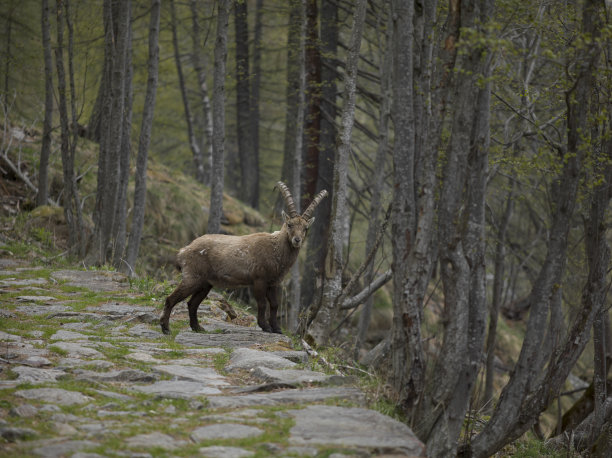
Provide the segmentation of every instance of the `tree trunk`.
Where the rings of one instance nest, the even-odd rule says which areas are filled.
[[[345,230],[343,218],[348,212],[348,162],[351,146],[351,136],[354,123],[355,109],[355,97],[357,82],[357,74],[361,43],[367,7],[367,0],[359,0],[356,4],[346,67],[344,102],[341,118],[341,129],[338,150],[338,156],[334,168],[334,179],[331,230],[330,240],[331,274],[324,286],[322,304],[309,329],[309,333],[317,344],[325,343],[329,337],[329,330],[334,312],[337,307],[337,300],[342,291],[342,275],[344,268],[344,242],[348,236]]]
[[[305,146],[302,175],[302,190],[303,196],[302,201],[305,207],[309,204],[316,192],[319,162],[319,143],[321,127],[321,60],[318,36],[318,13],[317,0],[306,0],[306,19],[307,23],[306,32],[306,94],[308,107],[305,122]]]
[[[197,141],[193,125],[193,117],[191,113],[182,65],[178,40],[176,10],[174,0],[170,0],[171,19],[172,41],[173,45],[175,62],[177,71],[179,86],[183,103],[187,127],[188,139],[190,147],[193,157],[195,173],[195,177],[198,182],[204,183],[205,179],[205,172],[203,156]]]
[[[498,226],[494,264],[494,274],[488,331],[487,330],[486,351],[486,361],[485,366],[486,372],[484,394],[482,400],[484,405],[488,411],[492,411],[493,405],[493,386],[495,367],[494,369],[495,346],[499,313],[502,303],[502,288],[505,275],[506,236],[513,209],[514,191],[514,180],[511,176],[509,185],[510,187],[506,200],[505,210],[501,220]]]
[[[85,239],[84,226],[81,205],[76,178],[74,171],[74,162],[76,154],[76,147],[79,136],[78,116],[76,102],[76,89],[74,77],[74,29],[70,9],[70,2],[66,0],[65,5],[65,9],[66,13],[65,18],[68,31],[68,62],[70,91],[71,125],[72,140],[70,146],[70,154],[73,172],[73,179],[71,187],[73,206],[74,204],[74,213],[76,220],[76,230],[77,234],[75,252],[78,252],[79,256],[84,256],[85,252]]]
[[[45,77],[45,103],[43,127],[41,150],[39,169],[39,174],[37,200],[37,206],[46,205],[48,201],[48,166],[50,153],[53,110],[53,68],[50,31],[49,10],[48,0],[42,0],[41,22]]]
[[[227,33],[229,13],[229,0],[220,0],[218,6],[217,29],[215,47],[213,102],[213,161],[210,212],[207,233],[220,233],[220,226],[223,209],[222,207],[224,175],[224,156],[225,120],[225,82],[227,51]]]
[[[151,0],[151,13],[149,27],[149,41],[148,74],[138,147],[136,166],[134,196],[134,209],[132,215],[132,222],[126,258],[126,263],[121,270],[126,271],[133,275],[141,239],[146,205],[146,184],[148,151],[150,143],[157,87],[159,60],[159,52],[158,39],[159,41],[161,0]]]
[[[295,127],[294,145],[292,166],[290,178],[292,193],[296,207],[301,209],[301,183],[300,176],[302,165],[302,157],[304,133],[305,91],[306,82],[305,61],[305,39],[306,31],[305,10],[303,0],[300,0],[297,8],[300,27],[299,30],[298,60],[299,64],[298,87]],[[293,264],[291,272],[290,291],[290,298],[289,305],[290,309],[288,327],[293,331],[297,330],[299,321],[301,291],[300,274],[300,265],[299,260]]]
[[[258,203],[257,175],[258,171],[257,157],[252,144],[252,132],[250,98],[249,49],[248,37],[247,4],[246,0],[237,0],[234,2],[235,22],[236,56],[236,102],[238,153],[240,160],[241,179],[240,196],[242,201],[256,208]]]
[[[127,33],[126,56],[124,87],[124,109],[122,115],[123,119],[122,126],[122,136],[119,159],[120,174],[119,176],[117,202],[115,210],[114,226],[113,230],[114,240],[114,256],[113,263],[116,268],[121,268],[125,261],[125,249],[127,242],[127,213],[128,199],[127,195],[130,170],[131,144],[132,118],[133,88],[132,81],[133,77],[132,54],[131,7],[130,2],[127,13],[129,15],[130,25]]]
[[[204,169],[204,184],[210,187],[211,179],[212,157],[212,146],[213,126],[212,113],[207,84],[205,67],[204,62],[204,52],[202,48],[201,28],[199,24],[198,12],[199,6],[197,0],[191,0],[190,4],[192,16],[192,31],[193,51],[192,58],[194,69],[197,75],[198,79],[200,95],[202,102],[204,133],[203,149],[202,154]]]
[[[68,116],[66,79],[63,48],[64,48],[64,29],[65,23],[69,23],[70,5],[68,0],[58,1],[57,8],[57,46],[55,51],[58,86],[58,107],[60,116],[61,134],[61,148],[64,186],[63,195],[64,214],[69,231],[69,238],[70,254],[81,254],[83,243],[83,236],[82,221],[74,168],[74,157],[75,145],[70,139],[71,126]],[[71,87],[71,100],[73,119],[76,115],[74,104],[74,89],[72,69],[72,44],[73,38],[71,24],[69,30],[69,63]]]
[[[485,59],[484,48],[480,45],[466,40],[465,52],[457,58],[455,78],[453,82],[454,97],[450,137],[446,153],[439,211],[440,264],[444,295],[444,332],[441,350],[433,369],[438,383],[427,387],[419,404],[416,422],[419,436],[427,442],[428,456],[446,456],[455,453],[459,436],[481,360],[486,314],[484,248],[484,200],[486,185],[488,155],[490,86],[486,84],[479,89],[477,78],[488,78],[490,60]],[[458,14],[462,28],[483,29],[490,12],[491,2],[487,0],[470,4],[452,4],[450,14]],[[415,382],[416,388],[423,379],[422,354],[415,353],[414,368],[408,379]],[[407,401],[416,401],[419,390],[407,393]],[[407,312],[406,322],[410,323],[415,319]],[[453,12],[452,6],[459,8]]]
[[[98,164],[98,182],[94,215],[94,221],[95,225],[91,244],[87,258],[85,263],[100,265],[106,263],[112,253],[111,235],[115,226],[115,217],[119,187],[120,165],[120,154],[122,142],[125,98],[125,82],[128,36],[128,30],[130,26],[129,8],[131,1],[117,2],[111,0],[105,0],[104,5],[105,41],[105,67],[108,72],[104,75],[107,90],[104,95],[104,101],[101,113],[101,125],[100,150]]]
[[[290,5],[287,43],[287,87],[285,96],[286,102],[285,130],[284,134],[283,161],[280,179],[293,189],[293,166],[295,159],[296,138],[298,125],[297,120],[299,107],[300,85],[300,73],[302,65],[301,60],[302,44],[303,38],[301,34],[304,28],[303,11],[303,0],[290,0]],[[280,215],[285,200],[279,195],[276,201],[275,214]]]
[[[331,1],[326,1],[321,3],[321,89],[320,108],[323,114],[320,120],[319,155],[318,159],[316,193],[325,188],[331,194],[321,202],[317,209],[317,216],[309,231],[309,242],[306,248],[306,256],[302,281],[301,308],[305,310],[320,305],[321,293],[324,277],[324,266],[327,253],[332,203],[333,199],[333,171],[335,159],[337,134],[336,123],[337,75],[338,29],[338,3]],[[309,203],[308,199],[305,204]]]
[[[4,73],[3,92],[2,96],[4,104],[8,106],[10,71],[10,67],[13,57],[11,53],[12,43],[12,31],[14,19],[13,20],[13,15],[16,8],[16,4],[15,0],[10,0],[10,3],[8,7],[8,11],[6,14],[6,53],[4,65]]]
[[[413,91],[412,106],[397,103],[391,109],[411,111],[414,125],[409,124],[404,128],[411,130],[414,140],[404,132],[401,136],[407,144],[400,146],[394,147],[394,167],[397,162],[399,170],[406,166],[398,153],[409,154],[408,146],[414,147],[413,174],[407,180],[412,180],[418,191],[395,187],[394,192],[411,193],[417,201],[403,203],[400,195],[394,196],[395,212],[407,212],[403,222],[399,219],[393,233],[404,239],[409,235],[411,240],[397,240],[405,252],[394,251],[394,269],[397,262],[400,268],[394,274],[394,318],[391,336],[391,355],[405,355],[406,360],[402,360],[401,356],[393,357],[392,366],[394,384],[401,407],[408,409],[421,397],[425,384],[425,358],[421,333],[422,312],[426,291],[437,256],[434,241],[435,237],[437,164],[442,135],[441,127],[445,114],[445,107],[450,97],[451,77],[456,51],[454,46],[448,47],[439,46],[440,38],[425,31],[435,30],[437,2],[426,2],[423,9],[414,10],[415,38],[415,54],[409,45],[404,50],[396,48],[396,52],[412,53],[413,71],[413,80],[410,87],[416,84],[431,97],[420,96],[418,91]],[[447,43],[454,43],[458,36],[458,12],[451,8],[447,25]],[[403,209],[402,205],[411,206],[418,219],[413,223],[417,226],[412,240],[408,208]],[[439,54],[431,57],[433,44],[438,43]],[[401,181],[401,171],[396,171],[394,181]],[[416,120],[423,118],[418,135]],[[408,115],[400,113],[397,120],[401,122]],[[405,57],[400,60],[405,65],[409,65],[409,59]],[[403,84],[396,84],[396,89],[402,91]],[[407,78],[400,72],[398,78]],[[394,119],[395,131],[399,129]],[[418,162],[415,157],[420,150]],[[397,16],[398,21],[406,18]]]
[[[409,349],[414,349],[417,354],[421,353],[420,322],[420,304],[410,304],[406,302],[404,290],[408,272],[406,258],[411,249],[414,237],[415,215],[414,173],[415,139],[413,103],[413,55],[414,49],[413,34],[414,5],[411,1],[395,0],[392,2],[393,64],[393,79],[392,83],[393,97],[392,114],[395,135],[393,151],[393,193],[392,240],[394,284],[393,291],[393,323],[391,335],[392,361],[392,386],[402,402],[412,402],[408,391],[421,390],[410,382],[410,372],[416,369],[415,358],[411,358]],[[410,335],[418,330],[418,334]]]
[[[263,15],[263,0],[256,0],[254,35],[253,44],[253,63],[251,75],[250,109],[251,139],[251,149],[256,170],[252,172],[254,180],[253,189],[257,194],[252,200],[255,209],[259,209],[259,150],[260,105],[260,97],[261,75],[262,68],[261,64],[263,32],[263,25],[262,21]]]
[[[583,305],[566,339],[553,352],[543,378],[534,363],[538,360],[549,310],[550,299],[561,285],[568,248],[568,234],[577,197],[586,138],[590,96],[593,86],[593,70],[599,57],[599,48],[592,43],[587,45],[578,62],[576,82],[566,95],[567,113],[567,152],[564,156],[561,175],[553,185],[554,211],[545,261],[528,297],[531,307],[522,349],[509,382],[504,388],[491,418],[481,433],[474,438],[471,448],[473,455],[479,457],[489,456],[504,445],[520,436],[531,426],[557,393],[584,347],[596,313],[601,305],[601,268],[598,263],[606,261],[609,251],[600,246],[601,250],[589,263],[589,277],[583,298]],[[599,35],[598,7],[596,0],[588,0],[583,7],[582,32],[592,37]]]
[[[372,196],[370,204],[368,228],[366,238],[365,252],[366,256],[373,248],[380,225],[379,217],[382,204],[382,197],[389,145],[389,123],[391,107],[392,67],[392,22],[390,14],[382,14],[378,20],[380,29],[385,31],[383,40],[384,46],[384,57],[379,73],[382,98],[378,122],[379,126],[378,130],[379,140],[374,165],[374,171],[371,181]],[[371,318],[371,314],[374,302],[373,296],[370,296],[364,303],[360,313],[357,334],[354,351],[354,359],[359,360],[359,351],[364,345]],[[369,285],[373,282],[375,271],[375,263],[371,262],[364,275],[364,284]]]

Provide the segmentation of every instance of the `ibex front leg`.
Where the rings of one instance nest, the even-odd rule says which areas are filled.
[[[270,312],[269,323],[273,333],[283,334],[282,333],[281,329],[277,321],[278,299],[278,286],[274,285],[275,286],[271,286],[267,289],[266,296],[270,305]]]
[[[190,283],[183,280],[175,290],[166,299],[164,308],[160,318],[160,323],[163,334],[170,334],[169,324],[169,320],[172,310],[177,303],[195,293],[201,287],[193,282]]]
[[[273,330],[266,320],[266,309],[267,305],[266,300],[267,286],[265,282],[258,281],[254,283],[253,287],[253,291],[257,304],[258,309],[257,318],[257,322],[260,328],[265,332],[273,332]]]
[[[204,330],[199,324],[197,316],[197,312],[200,304],[205,299],[212,287],[212,285],[206,283],[201,290],[193,294],[193,295],[188,302],[188,306],[190,325],[191,329],[195,332],[203,332]]]

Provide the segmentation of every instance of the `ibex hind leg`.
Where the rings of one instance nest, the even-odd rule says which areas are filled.
[[[204,330],[199,324],[197,316],[197,312],[200,304],[205,299],[212,287],[213,286],[207,283],[200,290],[193,294],[188,302],[188,306],[190,325],[191,329],[195,332],[203,332]]]
[[[160,317],[160,321],[161,329],[164,334],[170,334],[169,321],[172,310],[176,304],[193,294],[201,288],[201,286],[197,284],[186,284],[183,280],[179,285],[166,299],[163,311]]]

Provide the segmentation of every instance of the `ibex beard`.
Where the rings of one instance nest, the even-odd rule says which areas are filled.
[[[190,327],[195,332],[204,331],[198,322],[197,312],[200,304],[205,299],[212,287],[225,288],[234,288],[251,286],[257,303],[257,323],[264,332],[283,333],[277,321],[278,299],[278,289],[283,278],[295,262],[306,237],[308,229],[314,221],[312,214],[319,202],[329,194],[324,190],[317,194],[303,214],[299,216],[290,192],[284,183],[278,181],[277,186],[284,198],[287,208],[288,214],[283,211],[283,224],[280,230],[273,233],[259,233],[242,236],[211,234],[201,236],[179,251],[177,255],[177,266],[182,273],[182,279],[177,288],[167,297],[160,321],[162,333],[170,334],[169,320],[173,307],[179,302],[189,297],[188,304]],[[266,321],[266,304],[269,303],[269,320]]]

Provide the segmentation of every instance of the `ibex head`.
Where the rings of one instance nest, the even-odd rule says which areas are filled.
[[[312,214],[317,206],[328,194],[326,190],[319,192],[313,199],[309,206],[300,217],[296,209],[294,201],[288,188],[285,184],[279,181],[277,185],[286,203],[288,214],[283,211],[282,214],[287,231],[289,241],[294,248],[300,248],[306,236],[308,229],[315,220]]]

